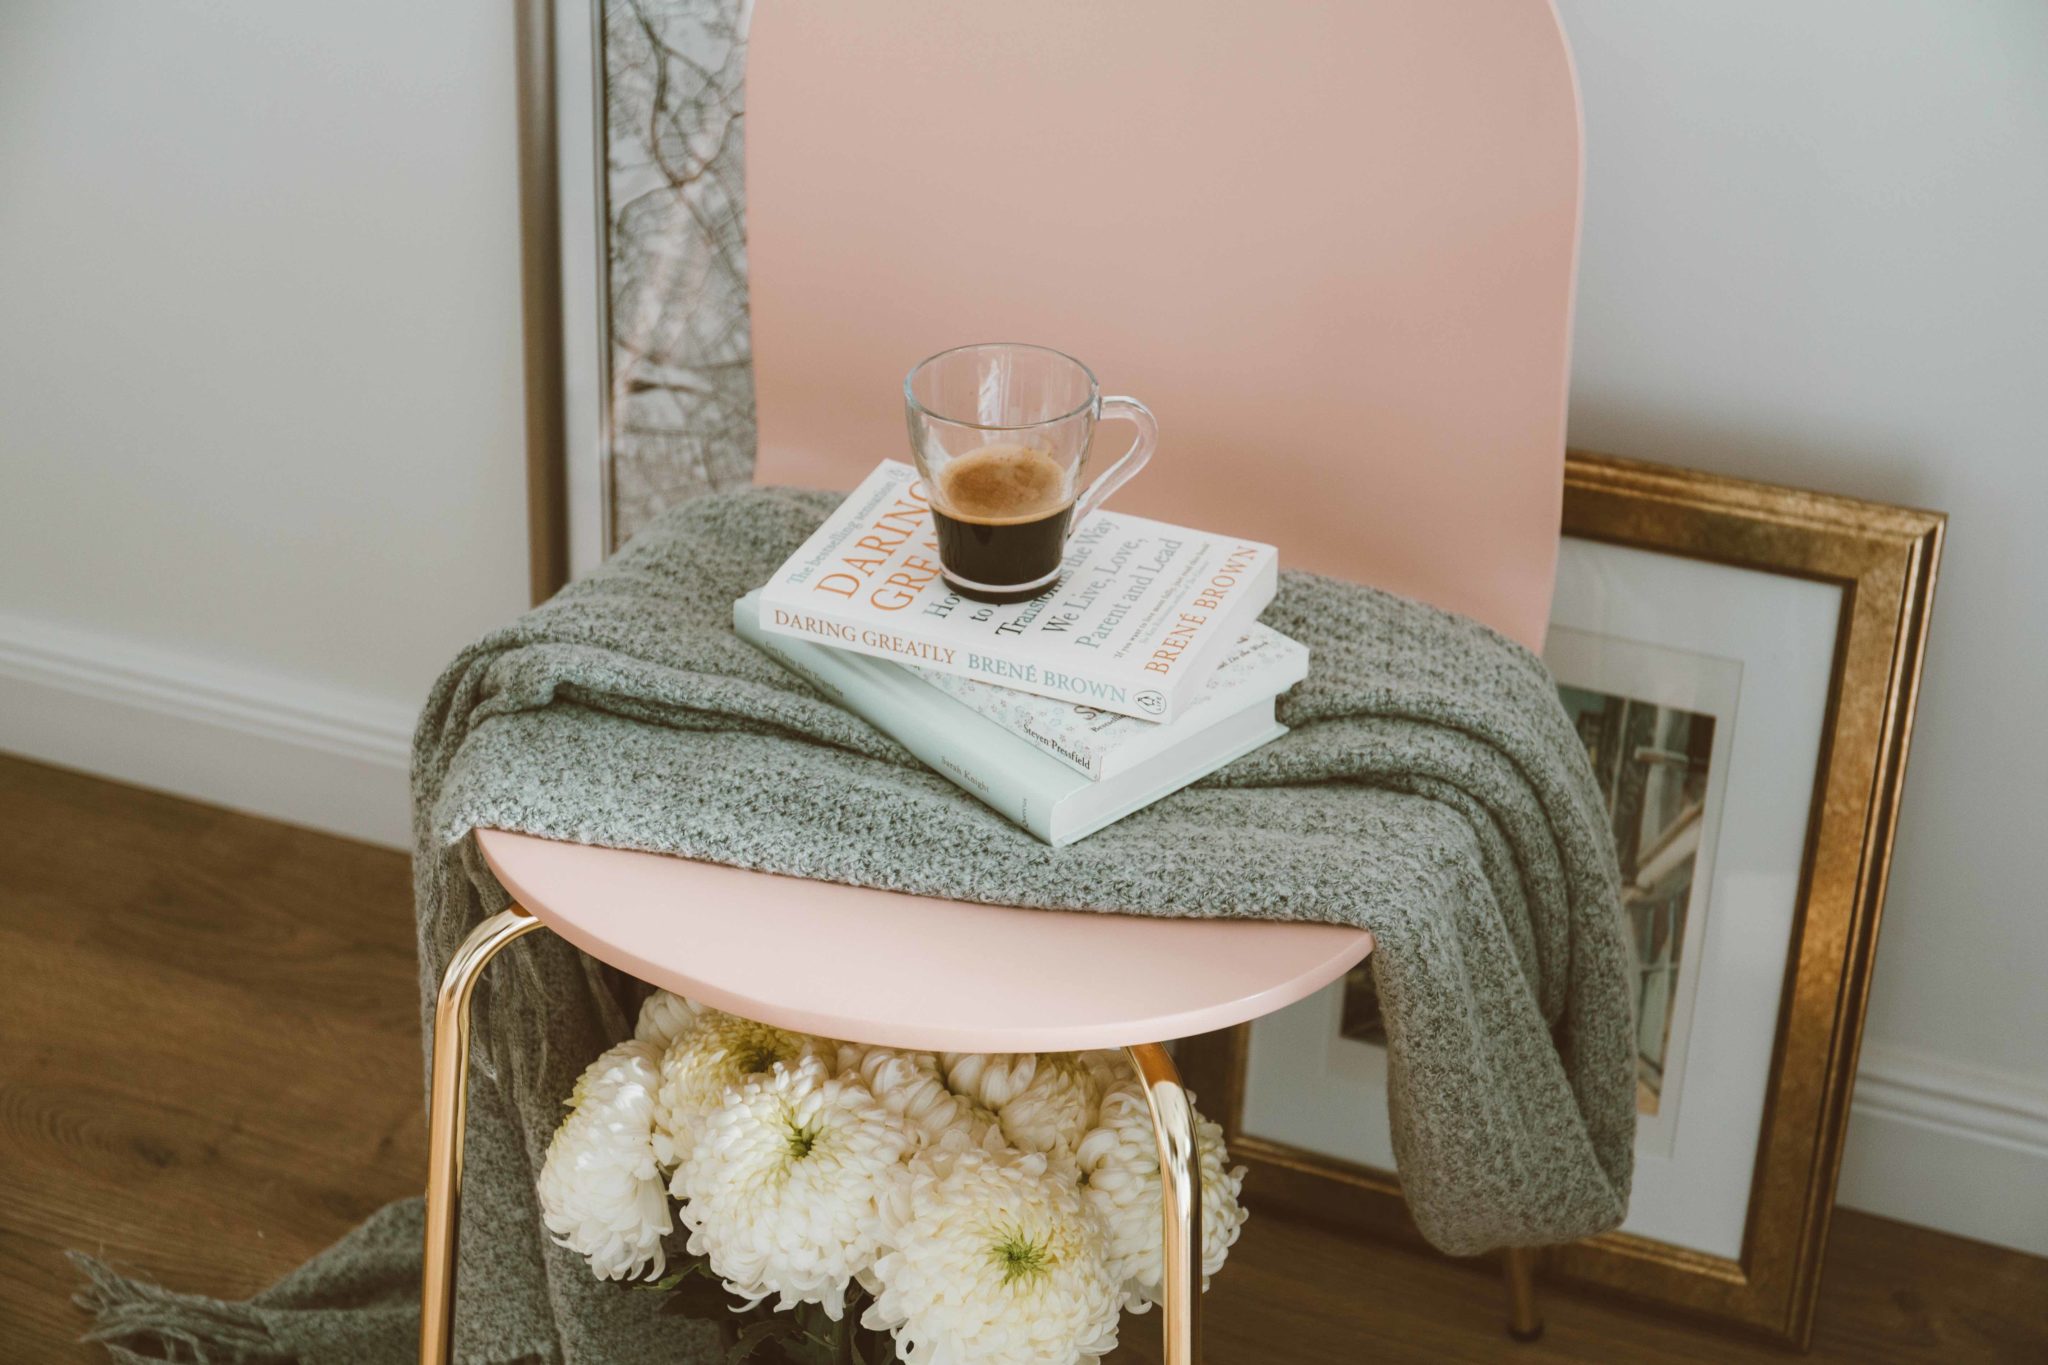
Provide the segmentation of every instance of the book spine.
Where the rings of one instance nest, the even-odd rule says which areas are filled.
[[[1173,720],[1194,690],[1186,678],[1164,689],[1128,684],[1068,666],[1048,667],[1042,663],[1043,645],[977,639],[972,646],[902,627],[885,630],[864,619],[840,616],[827,605],[807,601],[799,604],[777,600],[770,587],[761,597],[761,628],[768,633],[788,635],[901,664],[912,664],[1042,696],[1157,721]]]
[[[897,667],[836,656],[834,651],[766,631],[751,602],[744,600],[735,609],[735,626],[741,635],[776,658],[829,698],[897,740],[916,757],[997,812],[1042,840],[1051,843],[1051,813],[1061,792],[1039,779],[1043,774],[1016,752],[1002,753],[1006,744],[1017,745],[1025,759],[1044,761],[1037,751],[949,698],[934,695],[928,686]]]

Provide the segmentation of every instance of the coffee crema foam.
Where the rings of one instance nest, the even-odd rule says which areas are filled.
[[[1071,503],[1065,470],[1057,461],[1032,447],[1011,443],[991,443],[957,457],[946,464],[940,474],[939,502],[954,519],[984,525],[1008,525],[1036,520],[1058,511]]]

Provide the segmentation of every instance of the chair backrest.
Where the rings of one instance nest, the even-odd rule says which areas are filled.
[[[1082,357],[1110,391],[1143,398],[1161,421],[1160,453],[1113,506],[1279,544],[1283,563],[1371,582],[1469,614],[1540,648],[1554,575],[1580,183],[1580,126],[1570,58],[1550,0],[1381,0],[1280,4],[1227,0],[865,0],[858,4],[759,0],[750,45],[746,123],[748,231],[762,482],[847,488],[881,457],[907,458],[900,381],[916,360],[959,342],[1037,341]],[[1105,426],[1097,444],[1121,449],[1123,427]]]

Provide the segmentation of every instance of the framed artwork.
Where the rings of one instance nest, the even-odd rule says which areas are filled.
[[[747,483],[753,469],[754,427],[743,204],[744,68],[750,0],[521,0],[518,8],[522,225],[529,447],[529,520],[536,599],[597,564],[663,507],[699,493]]]
[[[1625,914],[1637,947],[1637,1168],[1629,1217],[1620,1231],[1543,1252],[1546,1278],[1598,1286],[1760,1330],[1797,1345],[1806,1344],[1833,1199],[1944,521],[1940,515],[1575,452],[1568,461],[1559,578],[1545,654],[1606,796],[1623,873]],[[1234,1154],[1252,1167],[1251,1196],[1303,1215],[1419,1241],[1400,1201],[1386,1118],[1386,1057],[1368,965],[1319,995],[1253,1025],[1183,1043],[1183,1070],[1225,1118]]]

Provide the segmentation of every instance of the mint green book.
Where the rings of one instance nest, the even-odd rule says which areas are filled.
[[[1307,676],[1310,652],[1298,642],[1256,622],[1248,633],[1231,646],[1216,666],[1206,687],[1197,693],[1175,721],[1148,721],[1087,705],[1024,692],[912,664],[902,665],[932,686],[1097,781],[1118,777],[1151,758],[1183,744],[1193,735],[1249,706],[1272,706],[1275,698]]]
[[[894,738],[919,759],[1017,825],[1055,848],[1073,843],[1161,799],[1286,733],[1276,721],[1271,697],[1193,733],[1185,741],[1148,758],[1115,777],[1094,781],[1053,755],[937,689],[905,667],[881,659],[762,630],[757,593],[735,602],[734,620],[737,633],[804,678],[827,697]]]

